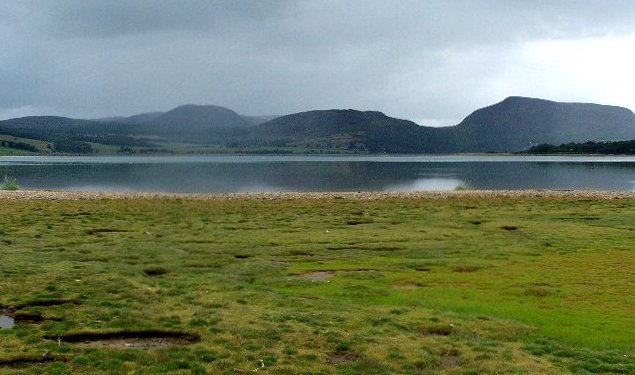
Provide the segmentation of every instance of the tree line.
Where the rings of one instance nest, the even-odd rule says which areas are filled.
[[[533,154],[593,154],[616,155],[635,155],[635,140],[629,140],[627,141],[618,141],[596,142],[590,141],[582,143],[568,143],[559,145],[541,144],[530,148],[526,153]]]

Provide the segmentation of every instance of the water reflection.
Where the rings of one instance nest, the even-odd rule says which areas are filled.
[[[467,184],[459,179],[438,177],[436,178],[420,178],[408,183],[402,184],[390,185],[386,187],[386,190],[391,191],[410,191],[423,190],[446,191],[454,190],[460,186],[467,186]]]
[[[87,191],[214,192],[301,191],[369,191],[452,190],[461,184],[477,189],[587,189],[635,191],[635,158],[593,158],[578,159],[549,157],[550,159],[509,157],[486,158],[480,157],[437,157],[432,158],[396,157],[315,158],[294,156],[256,157],[221,156],[223,157],[119,158],[66,158],[61,162],[56,158],[0,159],[0,179],[6,175],[15,177],[22,189],[82,190]]]

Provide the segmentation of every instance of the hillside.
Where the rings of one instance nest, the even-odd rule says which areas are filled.
[[[504,152],[522,151],[538,144],[561,144],[574,142],[635,140],[635,115],[628,109],[612,106],[578,103],[562,103],[539,99],[519,97],[509,97],[501,102],[475,111],[456,126],[437,128],[420,126],[411,121],[392,118],[378,111],[338,110],[316,110],[281,116],[242,116],[227,108],[216,106],[183,105],[166,112],[152,112],[126,117],[114,117],[92,121],[50,116],[36,116],[0,121],[0,135],[51,142],[58,146],[70,142],[71,149],[88,151],[92,148],[72,142],[110,145],[104,149],[130,152],[332,152],[411,153]],[[68,147],[52,147],[53,151],[68,150]]]
[[[474,112],[456,126],[441,128],[419,126],[413,122],[389,117],[380,112],[369,111],[343,110],[310,111],[284,116],[254,127],[235,144],[244,146],[253,145],[270,145],[319,149],[365,151],[373,153],[441,153],[464,152],[504,152],[525,150],[534,145],[544,143],[556,144],[574,142],[635,139],[635,115],[628,109],[604,105],[577,103],[560,103],[546,100],[518,97],[509,97],[501,102]]]
[[[183,105],[144,121],[141,123],[150,125],[158,131],[172,132],[175,131],[182,131],[193,132],[224,128],[236,128],[247,127],[252,125],[234,111],[223,107],[210,105]]]
[[[518,151],[527,149],[533,145],[542,144],[558,144],[572,142],[599,141],[613,141],[635,139],[635,115],[628,109],[619,107],[584,103],[563,103],[539,99],[519,97],[509,97],[501,102],[475,111],[454,127],[442,130],[456,139],[458,150],[475,152],[492,151]]]
[[[122,147],[152,148],[157,146],[148,140],[136,137],[140,131],[138,126],[128,125],[111,122],[102,122],[86,120],[81,120],[55,116],[30,116],[21,118],[0,121],[0,135],[13,137],[21,139],[20,143],[29,144],[36,147],[28,151],[43,153],[55,152],[70,153],[90,153],[94,151],[93,144],[109,146],[104,149],[115,150]],[[40,147],[41,142],[47,142],[46,148]]]
[[[225,107],[210,105],[193,105],[189,104],[177,107],[166,112],[154,112],[139,114],[118,120],[119,123],[130,125],[138,125],[135,130],[139,136],[158,137],[164,141],[189,142],[204,144],[222,144],[228,136],[232,135],[235,131],[249,127],[256,123],[266,121],[259,117],[246,118]]]
[[[350,110],[320,110],[304,112],[281,117],[257,126],[242,136],[242,142],[246,145],[257,143],[261,145],[271,145],[303,148],[396,153],[411,152],[425,152],[426,143],[423,137],[425,129],[410,121],[391,118],[380,112]]]

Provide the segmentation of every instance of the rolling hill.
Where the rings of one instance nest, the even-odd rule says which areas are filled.
[[[635,139],[635,116],[630,110],[619,107],[579,103],[560,103],[546,100],[520,97],[509,97],[501,102],[474,112],[456,126],[437,128],[420,126],[410,121],[391,118],[380,112],[347,110],[310,111],[284,116],[255,127],[248,134],[246,144],[260,140],[276,140],[278,145],[318,148],[364,150],[369,152],[404,153],[502,152],[524,151],[534,145],[546,143],[557,144],[569,142],[598,141],[614,141]]]
[[[304,112],[280,117],[255,127],[241,137],[246,145],[257,142],[282,146],[289,146],[310,149],[323,149],[395,153],[412,152],[425,152],[426,142],[421,138],[426,130],[413,122],[389,117],[380,112],[371,111],[350,110],[320,110]]]
[[[459,125],[446,129],[458,142],[457,146],[462,151],[520,151],[539,144],[558,144],[570,142],[599,141],[614,141],[635,139],[635,116],[632,111],[620,107],[582,103],[563,103],[539,99],[519,97],[509,97],[501,102],[478,110],[469,115]]]
[[[77,142],[118,146],[130,151],[144,148],[146,152],[165,151],[164,145],[178,143],[187,145],[176,152],[188,152],[187,147],[198,152],[214,152],[214,150],[257,151],[266,148],[278,150],[345,152],[394,153],[510,152],[526,150],[538,144],[556,144],[593,141],[619,141],[635,139],[635,114],[626,108],[594,104],[557,102],[523,97],[509,97],[501,102],[475,111],[456,126],[440,128],[421,126],[410,121],[393,118],[377,111],[337,110],[316,110],[281,116],[242,116],[227,108],[216,106],[183,105],[166,112],[152,112],[126,117],[115,117],[97,120],[82,120],[50,116],[36,116],[0,121],[0,134],[26,139],[30,138],[57,144]],[[53,147],[60,150],[69,148]]]

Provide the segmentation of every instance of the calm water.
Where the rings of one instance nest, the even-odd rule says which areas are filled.
[[[590,189],[635,191],[635,157],[567,157],[505,156],[233,156],[86,157],[0,157],[0,180],[6,175],[15,178],[22,189],[40,189],[96,191],[205,192],[313,191],[398,191],[421,190],[452,190],[461,184],[476,189]]]

